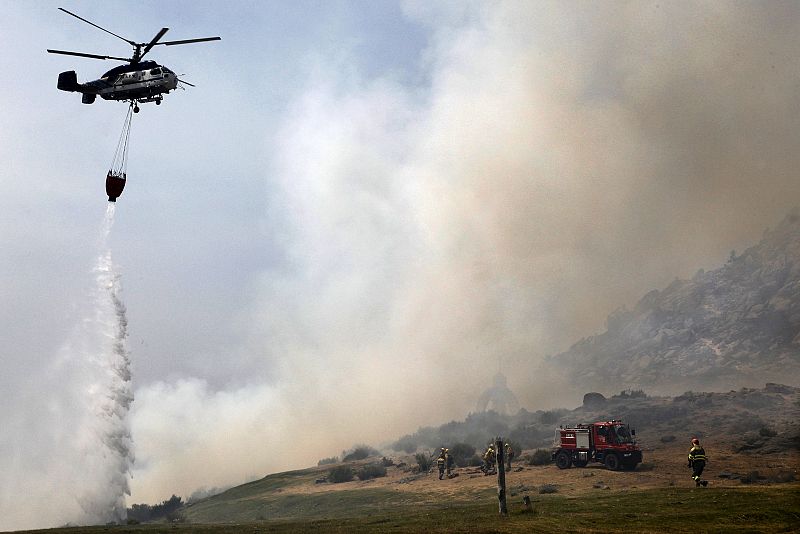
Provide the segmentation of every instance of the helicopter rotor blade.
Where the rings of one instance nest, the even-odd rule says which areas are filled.
[[[196,87],[197,86],[193,84],[179,78],[178,77],[178,82],[188,85],[192,87]]]
[[[154,44],[171,46],[173,45],[188,44],[192,43],[212,41],[221,40],[221,38],[217,36],[218,37],[213,37],[192,39],[172,41],[162,42],[156,43]]]
[[[142,52],[139,57],[140,60],[144,55],[148,53],[153,46],[158,43],[159,39],[168,31],[168,28],[162,28],[156,35],[144,48]]]
[[[63,8],[59,7],[58,9],[88,24],[114,36],[134,46],[137,44],[132,41],[118,35],[96,24],[73,13]]]
[[[104,56],[92,54],[74,52],[57,50],[47,49],[48,54],[49,53],[66,55],[75,56],[96,59],[104,60],[111,59],[124,61],[128,61],[128,58],[123,58],[111,56]]]

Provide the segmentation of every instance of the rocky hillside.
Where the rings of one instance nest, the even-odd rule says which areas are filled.
[[[564,353],[550,357],[546,366],[560,370],[571,383],[583,389],[600,389],[612,383],[614,388],[644,388],[665,393],[693,389],[726,389],[732,387],[751,386],[769,381],[800,384],[800,210],[794,209],[775,230],[766,231],[761,242],[737,256],[732,255],[725,266],[709,272],[700,271],[690,280],[676,280],[663,290],[654,290],[644,296],[632,310],[620,309],[608,316],[606,332],[581,340]]]

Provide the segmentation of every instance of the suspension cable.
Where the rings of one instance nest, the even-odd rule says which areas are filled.
[[[114,155],[111,165],[110,172],[118,176],[126,173],[127,167],[127,162],[129,143],[133,109],[135,104],[131,102],[127,113]]]

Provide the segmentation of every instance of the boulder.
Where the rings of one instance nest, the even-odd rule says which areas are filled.
[[[607,400],[601,393],[593,392],[589,392],[584,395],[583,400],[583,407],[589,409],[593,410],[597,409],[601,409],[606,405]]]

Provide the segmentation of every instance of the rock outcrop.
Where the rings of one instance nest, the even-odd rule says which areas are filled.
[[[632,310],[620,309],[608,316],[606,332],[581,340],[564,353],[550,357],[546,364],[562,371],[574,385],[588,389],[612,385],[617,389],[645,387],[650,391],[677,391],[681,388],[723,388],[749,386],[771,380],[796,384],[800,379],[800,210],[794,209],[775,230],[766,231],[761,242],[738,256],[732,253],[727,265],[710,272],[699,271],[692,279],[675,281],[663,290],[654,290],[644,296]]]

